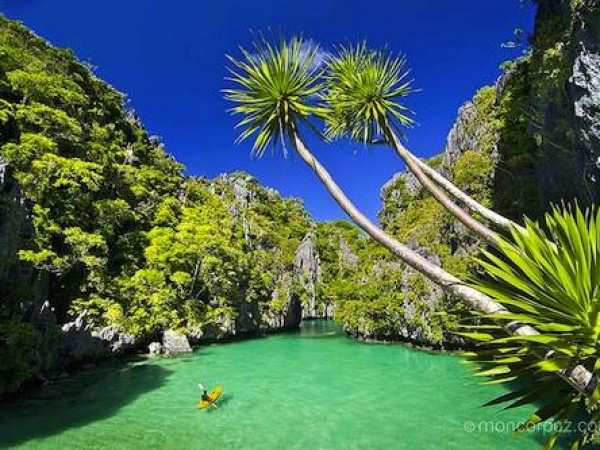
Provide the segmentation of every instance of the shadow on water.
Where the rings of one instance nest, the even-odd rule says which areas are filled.
[[[41,390],[25,399],[17,400],[0,405],[0,448],[11,448],[31,440],[51,436],[113,415],[117,411],[142,395],[162,386],[172,371],[156,365],[140,363],[109,363],[99,368],[79,373],[72,378],[62,380]]]

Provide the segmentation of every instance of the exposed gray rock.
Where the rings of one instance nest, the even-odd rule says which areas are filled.
[[[260,315],[257,302],[242,301],[237,306],[237,315],[234,322],[228,320],[221,325],[233,335],[238,334],[249,334],[254,333],[259,329],[260,323]]]
[[[577,142],[585,153],[588,163],[598,162],[600,154],[600,38],[600,13],[596,13],[595,17],[590,17],[584,29],[578,32],[579,44],[573,66],[573,74],[570,80],[571,84],[570,90],[574,106],[574,112],[577,137]],[[587,172],[588,180],[596,185],[600,184],[598,164],[591,164],[593,169]]]
[[[121,354],[135,350],[138,343],[135,337],[119,330],[115,327],[110,327],[96,328],[87,318],[88,314],[85,310],[73,320],[62,325],[63,339],[63,344],[60,353],[64,364],[69,365],[83,361],[89,361],[106,358],[114,354]]]
[[[161,343],[157,342],[151,342],[148,347],[148,351],[149,355],[154,356],[160,355],[162,352],[163,348]]]
[[[476,107],[470,100],[459,108],[456,120],[447,137],[446,145],[443,154],[442,166],[439,169],[442,174],[447,177],[451,175],[451,168],[462,155],[467,151],[481,151],[482,147],[482,137],[488,133],[487,124],[480,121],[478,117],[478,112]],[[495,158],[498,150],[496,145],[493,145],[491,156]]]
[[[251,225],[248,220],[246,212],[249,207],[255,200],[255,192],[250,185],[256,183],[256,179],[250,175],[245,173],[234,173],[232,174],[225,174],[221,175],[217,178],[217,182],[223,182],[231,186],[234,199],[230,206],[230,210],[233,216],[241,223],[244,237],[247,243],[251,240]]]
[[[87,312],[83,312],[73,321],[66,323],[62,326],[63,335],[63,347],[61,353],[67,364],[99,358],[106,355],[106,349],[103,340],[93,334],[93,326],[86,321]]]
[[[413,284],[416,278],[421,276],[411,269],[407,267],[402,276],[402,281],[401,290],[404,295],[403,307],[406,324],[402,329],[401,332],[403,338],[426,346],[432,342],[433,337],[429,335],[427,328],[422,326],[411,326],[412,323],[427,323],[432,319],[432,315],[440,311],[440,305],[445,295],[442,289],[435,284],[423,279],[425,286],[424,290],[419,289],[418,305],[411,299],[410,292],[413,288]],[[441,260],[435,255],[430,255],[428,259],[432,262],[439,265]]]
[[[384,184],[380,190],[380,198],[385,198],[389,195],[393,196],[398,194],[396,187],[399,180],[402,180],[402,184],[404,188],[403,192],[411,196],[416,197],[423,189],[417,178],[410,172],[401,171],[397,173],[389,180]]]
[[[0,190],[1,192],[3,188],[6,181],[8,168],[8,164],[1,158],[0,159]]]
[[[186,336],[183,335],[173,330],[166,330],[163,334],[162,343],[165,354],[170,355],[175,355],[179,354],[192,352],[192,349]]]
[[[443,290],[436,285],[423,278],[412,269],[397,261],[382,261],[373,266],[373,275],[379,278],[391,273],[401,273],[401,282],[400,289],[404,296],[402,317],[392,317],[387,319],[402,325],[399,328],[399,334],[390,336],[379,336],[372,333],[367,327],[367,323],[363,323],[357,330],[350,330],[353,335],[365,340],[378,340],[387,339],[408,341],[421,346],[439,345],[431,334],[426,324],[432,320],[434,314],[438,313],[442,307],[441,303],[446,298]],[[439,265],[440,261],[439,257],[425,249],[413,246],[413,249],[433,263]],[[413,297],[414,284],[417,280],[424,283],[425,288],[419,287],[418,306]],[[446,336],[441,346],[455,345],[456,343],[451,336]],[[424,324],[426,326],[414,326],[413,323]]]
[[[290,293],[292,273],[283,273],[278,286],[272,294],[272,302],[277,301],[277,308],[267,302],[246,302],[236,305],[237,314],[235,319],[224,314],[213,322],[187,332],[188,341],[193,345],[209,342],[233,339],[245,336],[297,328],[300,324],[302,311],[300,299]]]
[[[310,231],[302,240],[296,252],[294,263],[294,276],[296,280],[303,288],[305,292],[305,299],[303,299],[302,314],[302,318],[316,318],[321,316],[317,308],[316,287],[320,277],[320,261],[316,245],[316,237],[314,232]]]
[[[384,208],[380,210],[379,215],[380,221],[384,226],[394,220],[395,213],[401,213],[407,208],[407,199],[417,198],[422,193],[423,188],[417,178],[410,172],[397,172],[390,180],[384,184],[380,190],[380,198],[384,204]]]
[[[359,257],[354,253],[352,249],[344,239],[340,237],[339,241],[339,245],[342,263],[345,267],[352,267],[356,266],[359,262]]]
[[[451,167],[460,157],[466,150],[478,148],[478,142],[476,133],[465,133],[465,125],[473,120],[476,114],[475,107],[471,102],[467,102],[458,110],[458,117],[448,135],[447,140],[446,148],[443,155],[443,168]]]
[[[535,173],[531,189],[536,195],[529,203],[535,205],[528,214],[540,217],[554,203],[577,199],[581,206],[596,205],[600,197],[600,168],[597,163],[600,156],[600,2],[596,0],[538,0],[538,9],[534,34],[532,41],[541,43],[546,47],[534,48],[531,65],[536,77],[536,86],[531,87],[529,108],[535,115],[530,132],[538,147],[532,163]],[[534,71],[546,58],[548,51],[560,52],[561,58],[551,61],[541,74]],[[544,85],[541,78],[552,70],[556,72],[548,81],[548,86]],[[531,171],[531,167],[524,167],[524,177]],[[561,84],[557,86],[551,85],[557,81]]]
[[[415,303],[414,295],[411,295],[416,280],[422,281],[419,275],[400,261],[390,260],[380,260],[373,267],[371,276],[377,278],[392,276],[400,276],[401,280],[399,288],[404,297],[402,312],[387,316],[385,321],[395,325],[388,330],[388,334],[380,329],[376,330],[371,329],[372,324],[368,317],[358,320],[358,326],[354,329],[344,328],[347,333],[362,340],[371,341],[401,340],[428,347],[439,346],[435,336],[432,336],[427,324],[439,310],[440,304],[444,298],[443,290],[425,280],[425,289],[419,288],[418,304]],[[414,247],[417,252],[435,264],[440,264],[438,257],[425,249]],[[447,345],[449,341],[445,339],[441,346]],[[424,325],[423,326],[411,325],[415,323]]]
[[[199,344],[207,340],[206,334],[204,329],[201,327],[196,327],[194,328],[189,330],[187,334],[188,341],[192,347]]]
[[[108,326],[101,329],[93,331],[92,335],[102,340],[105,345],[111,353],[124,353],[133,350],[137,343],[136,338],[132,335],[122,332],[115,327]]]
[[[42,275],[29,264],[23,263],[18,256],[18,251],[31,245],[33,237],[33,229],[30,218],[19,188],[11,175],[10,167],[0,158],[0,296],[3,302],[12,302],[16,304],[27,304],[22,310],[26,312],[30,305],[41,305],[48,297],[48,276]]]
[[[457,220],[454,220],[449,226],[447,232],[448,240],[454,255],[467,255],[465,254],[475,255],[481,248],[481,240],[474,236],[473,232],[466,227],[466,226]]]
[[[235,321],[227,317],[223,316],[215,323],[206,324],[202,329],[195,330],[188,334],[189,341],[195,345],[204,342],[216,341],[233,338],[236,334],[235,325]]]
[[[284,273],[278,283],[276,288],[273,292],[271,302],[278,302],[278,307],[273,309],[272,304],[261,313],[262,325],[262,330],[267,332],[271,331],[297,328],[301,322],[302,316],[302,306],[299,298],[291,293],[292,283],[292,274],[288,273]]]
[[[244,209],[250,205],[254,198],[254,190],[249,189],[248,185],[249,181],[254,180],[251,176],[240,177],[238,176],[233,178],[232,186],[235,200],[235,203]]]

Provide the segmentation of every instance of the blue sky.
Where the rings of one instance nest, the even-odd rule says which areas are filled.
[[[219,92],[225,85],[225,53],[235,53],[238,45],[250,46],[253,31],[271,32],[276,36],[300,33],[327,48],[335,44],[366,39],[374,46],[384,46],[406,54],[417,87],[422,91],[408,100],[419,126],[407,132],[407,145],[419,156],[429,156],[442,151],[446,136],[456,116],[457,109],[483,85],[493,83],[499,74],[499,64],[520,54],[523,50],[502,48],[501,44],[511,39],[515,28],[531,29],[535,10],[517,0],[305,0],[292,2],[281,0],[96,0],[0,0],[0,11],[11,18],[20,20],[56,46],[72,48],[80,58],[96,66],[98,75],[129,96],[131,104],[151,133],[162,136],[167,150],[186,165],[188,173],[212,177],[224,172],[244,170],[258,177],[263,184],[276,188],[283,194],[302,198],[311,214],[319,220],[343,218],[344,214],[298,157],[267,153],[260,161],[250,157],[250,142],[235,146],[234,118],[225,113],[229,106]],[[379,190],[382,184],[403,167],[401,161],[386,148],[365,149],[361,146],[339,143],[328,146],[309,140],[318,156],[360,208],[374,219],[380,207]]]

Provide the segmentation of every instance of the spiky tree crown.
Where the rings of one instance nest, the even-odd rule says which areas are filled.
[[[224,90],[226,99],[237,104],[230,112],[244,116],[237,126],[244,128],[237,141],[242,141],[255,135],[253,153],[258,157],[262,156],[268,145],[282,143],[284,148],[293,131],[297,129],[299,122],[307,120],[311,115],[318,113],[320,109],[316,103],[317,95],[321,88],[320,82],[322,71],[318,63],[319,47],[311,42],[297,37],[287,41],[283,40],[275,47],[263,39],[254,44],[254,52],[241,48],[242,57],[238,59],[231,56],[227,56],[231,64],[229,71],[231,75],[228,80],[235,84],[235,88]]]
[[[335,139],[346,136],[361,142],[368,143],[387,138],[387,130],[401,131],[401,128],[413,125],[414,121],[409,115],[409,109],[399,101],[414,91],[407,77],[409,72],[406,68],[406,61],[404,57],[396,56],[384,50],[373,50],[363,43],[355,46],[343,46],[338,48],[337,54],[328,57],[326,63],[325,79],[322,97],[327,112],[325,117],[326,127],[325,134],[328,139]]]

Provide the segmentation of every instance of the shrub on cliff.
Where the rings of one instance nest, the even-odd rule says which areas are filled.
[[[0,185],[0,220],[10,220],[19,207],[25,222],[19,234],[18,254],[1,263],[1,273],[11,280],[0,280],[4,287],[0,313],[1,338],[0,358],[15,375],[14,379],[2,372],[0,394],[49,366],[43,360],[57,350],[43,347],[45,337],[29,324],[22,304],[35,300],[15,275],[24,266],[48,277],[47,296],[61,323],[71,315],[86,311],[86,319],[96,326],[110,325],[133,334],[144,336],[170,327],[185,331],[239,316],[237,312],[249,305],[267,315],[272,310],[283,316],[289,295],[271,304],[273,293],[282,282],[284,273],[292,271],[295,251],[312,223],[301,202],[280,197],[278,193],[261,187],[256,180],[242,173],[213,180],[184,178],[183,166],[166,153],[157,137],[149,136],[134,113],[125,107],[125,97],[95,76],[88,66],[79,62],[70,51],[54,48],[19,24],[0,17],[0,159],[7,167],[6,178],[18,199],[9,198]],[[271,327],[259,313],[251,325],[255,330]]]

